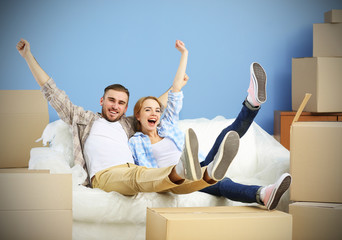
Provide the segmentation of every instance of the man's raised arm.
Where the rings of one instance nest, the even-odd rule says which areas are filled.
[[[32,54],[30,49],[30,45],[28,41],[22,39],[17,43],[16,47],[22,57],[24,58],[28,65],[34,77],[39,85],[42,86],[47,82],[50,77],[48,75],[40,66]]]

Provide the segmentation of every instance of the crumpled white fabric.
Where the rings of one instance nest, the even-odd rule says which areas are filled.
[[[47,125],[40,139],[45,145],[49,142],[49,147],[32,148],[29,164],[29,169],[49,169],[51,173],[72,173],[73,185],[73,218],[76,222],[129,224],[133,223],[142,225],[146,220],[146,207],[192,207],[232,205],[230,206],[250,205],[232,201],[222,197],[216,197],[200,192],[182,195],[177,195],[170,193],[161,194],[155,193],[140,193],[135,196],[130,197],[114,192],[107,193],[99,189],[92,189],[81,185],[87,177],[87,173],[78,165],[73,166],[72,139],[70,127],[60,119]],[[227,172],[227,176],[240,183],[258,185],[267,185],[275,182],[280,175],[289,170],[289,151],[285,148],[254,122],[240,142],[239,151]],[[205,154],[209,151],[217,136],[223,128],[229,125],[233,120],[219,116],[210,120],[205,118],[181,120],[179,124],[182,130],[192,127],[198,136],[201,152]],[[289,197],[287,192],[277,208],[287,212]]]

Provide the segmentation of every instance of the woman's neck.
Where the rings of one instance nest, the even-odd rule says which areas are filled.
[[[141,131],[150,138],[151,144],[154,144],[162,140],[163,138],[159,136],[158,131],[157,133],[157,129],[156,129],[152,131],[145,131],[147,130],[143,131],[145,130]]]

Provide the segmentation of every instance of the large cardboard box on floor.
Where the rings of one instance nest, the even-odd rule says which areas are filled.
[[[51,174],[45,170],[9,169],[0,169],[0,190],[1,194],[0,203],[0,239],[27,239],[31,240],[42,239],[72,239],[72,179],[71,174]]]
[[[320,24],[313,24],[313,57],[342,57],[342,23],[322,23]]]
[[[290,140],[290,171],[293,180],[290,189],[290,198],[294,201],[306,201],[342,203],[342,144],[342,122],[294,122],[291,127]]]
[[[146,240],[168,240],[191,239],[203,240],[212,239],[218,240],[223,239],[273,239],[292,239],[292,215],[278,211],[268,211],[263,208],[255,207],[230,207],[224,206],[222,207],[201,207],[179,208],[161,208],[147,209],[146,230]]]
[[[311,112],[342,112],[342,96],[341,92],[342,86],[342,58],[338,57],[320,57],[316,58],[294,58],[292,61],[292,110],[297,111],[305,94],[311,92],[312,96],[309,102],[304,109],[304,111]]]
[[[342,23],[342,10],[334,9],[330,11],[324,13],[324,17],[325,23]]]
[[[297,202],[289,205],[289,211],[293,218],[293,240],[320,240],[325,239],[334,240],[338,240],[342,239],[342,230],[341,226],[342,220],[342,204],[329,204],[325,203],[303,202]]]
[[[0,153],[0,168],[23,168],[28,167],[28,163],[30,156],[30,148],[41,146],[41,143],[37,143],[35,142],[41,135],[49,121],[48,108],[47,102],[44,98],[40,90],[0,90],[0,130],[1,134],[0,139],[0,144],[1,148]]]

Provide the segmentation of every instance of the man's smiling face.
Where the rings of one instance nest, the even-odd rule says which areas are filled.
[[[110,89],[105,93],[104,97],[101,98],[100,103],[102,107],[102,117],[111,122],[113,122],[117,121],[126,113],[128,105],[128,95],[124,92]]]

